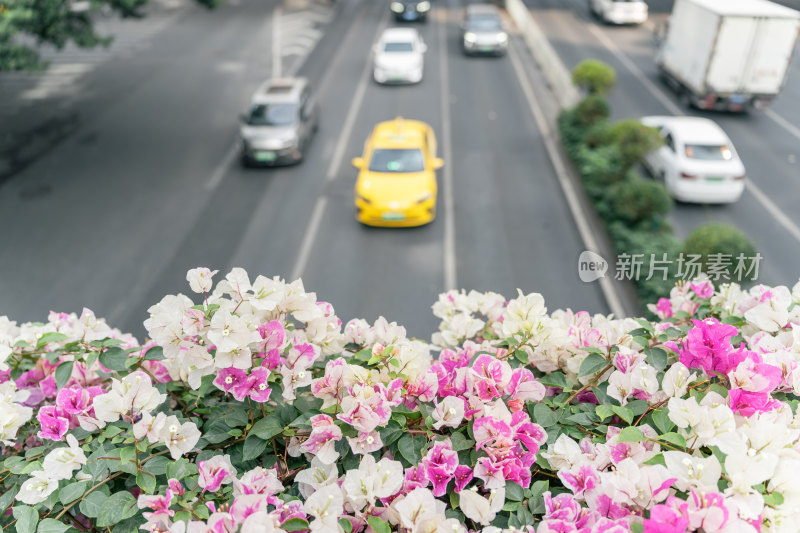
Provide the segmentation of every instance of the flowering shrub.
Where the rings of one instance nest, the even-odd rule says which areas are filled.
[[[714,287],[709,281],[681,284],[650,308],[660,322],[547,310],[540,294],[521,294],[510,301],[494,293],[449,291],[432,306],[442,324],[430,343],[408,338],[403,327],[380,318],[372,324],[357,318],[343,326],[332,307],[304,290],[303,283],[249,276],[236,268],[214,287],[209,269],[194,269],[186,276],[200,303],[183,295],[167,296],[150,308],[145,325],[152,340],[143,345],[84,310],[81,316],[51,313],[47,322],[20,325],[0,317],[1,525],[18,533],[79,531],[228,532],[413,532],[520,531],[542,533],[797,532],[800,521],[800,416],[796,415],[800,388],[800,287]]]

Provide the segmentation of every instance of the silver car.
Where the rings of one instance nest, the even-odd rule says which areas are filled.
[[[462,42],[464,53],[469,55],[478,53],[500,55],[504,54],[507,50],[508,42],[508,35],[504,28],[498,8],[490,4],[475,4],[467,6],[462,26]]]
[[[268,166],[301,162],[311,139],[318,127],[319,119],[319,110],[306,78],[276,78],[268,81],[261,85],[252,97],[249,111],[241,115],[240,135],[242,142],[241,156],[243,165],[261,165]]]

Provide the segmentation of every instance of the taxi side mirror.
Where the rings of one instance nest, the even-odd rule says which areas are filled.
[[[432,165],[434,169],[439,169],[443,167],[444,165],[444,160],[440,158],[434,158],[432,162]]]
[[[364,159],[361,157],[356,157],[351,160],[352,165],[356,168],[361,170],[364,166]]]

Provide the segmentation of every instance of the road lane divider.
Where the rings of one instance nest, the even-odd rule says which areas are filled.
[[[205,186],[207,191],[212,191],[217,188],[222,181],[228,169],[234,161],[240,149],[241,143],[237,134],[237,138],[225,154],[223,158],[215,169]]]
[[[333,181],[339,171],[344,153],[349,142],[357,115],[363,101],[370,76],[370,70],[371,62],[368,57],[346,116],[345,122],[338,140],[326,174],[325,184]],[[317,199],[300,247],[291,276],[292,280],[301,278],[307,266],[314,244],[316,240],[327,204],[324,187],[322,192]],[[385,18],[378,26],[372,42],[376,40],[387,24]]]
[[[600,248],[587,218],[583,211],[572,181],[568,174],[567,167],[556,145],[558,138],[551,128],[536,98],[532,85],[528,79],[517,51],[515,41],[510,41],[508,49],[508,55],[520,84],[533,117],[542,136],[542,140],[573,219],[576,224],[580,237],[586,250],[601,254]],[[626,317],[623,303],[612,280],[607,276],[602,276],[598,281],[603,295],[612,313],[617,317]]]
[[[443,191],[444,221],[443,244],[443,261],[444,287],[445,291],[458,289],[457,278],[455,239],[455,220],[454,211],[453,160],[450,103],[450,89],[448,56],[446,35],[447,17],[438,17],[440,69],[441,82],[440,91],[442,130],[442,153],[445,163],[443,170]],[[440,13],[446,10],[440,7],[436,10]]]

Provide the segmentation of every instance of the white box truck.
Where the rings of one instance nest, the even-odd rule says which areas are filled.
[[[800,12],[766,0],[676,0],[665,34],[656,54],[656,62],[664,80],[677,91],[684,104],[704,109],[744,111],[751,106],[761,108],[777,95],[784,84],[800,33]]]

